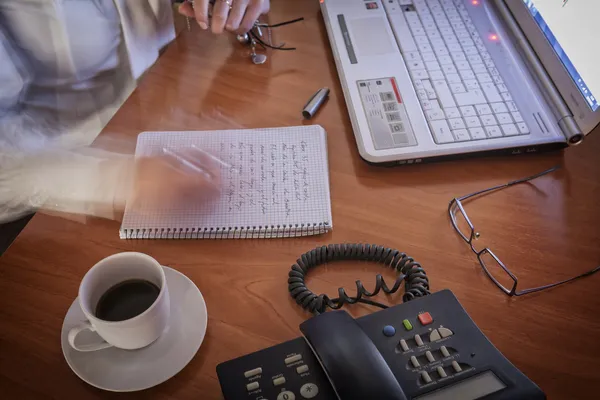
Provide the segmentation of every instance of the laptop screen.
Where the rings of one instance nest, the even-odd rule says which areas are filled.
[[[600,52],[593,46],[597,43],[594,38],[597,34],[598,17],[600,13],[600,0],[523,0],[535,20],[552,46],[568,72],[586,100],[593,112],[600,108]]]

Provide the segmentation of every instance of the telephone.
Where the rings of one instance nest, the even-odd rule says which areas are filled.
[[[546,399],[544,393],[498,351],[476,326],[450,290],[443,290],[429,295],[428,281],[423,278],[424,272],[418,263],[402,253],[379,246],[366,248],[362,245],[345,245],[337,248],[325,247],[314,250],[320,251],[299,259],[290,272],[290,290],[292,294],[304,293],[303,297],[294,299],[307,308],[313,308],[317,315],[300,325],[302,337],[217,365],[217,372],[225,400],[274,400],[332,399],[348,400],[370,399],[377,400],[439,400],[454,399],[471,400],[483,398],[491,400]],[[303,275],[311,268],[323,262],[350,257],[375,261],[391,266],[400,272],[399,279],[391,290],[378,275],[376,291],[368,293],[357,280],[357,297],[350,297],[340,288],[340,298],[330,299],[324,295],[316,296],[303,285]],[[419,286],[423,295],[406,302],[357,319],[342,311],[323,312],[327,307],[338,308],[344,303],[362,302],[379,305],[362,297],[374,295],[381,289],[389,293],[397,290],[402,279],[406,281],[405,300],[415,294],[415,287]],[[417,285],[412,277],[411,270],[418,270],[419,278]],[[299,278],[297,271],[302,271],[301,283],[291,278]],[[361,246],[358,250],[345,246]]]

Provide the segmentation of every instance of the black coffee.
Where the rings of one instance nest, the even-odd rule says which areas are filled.
[[[106,291],[101,297],[97,305],[95,314],[97,318],[107,321],[123,321],[134,317],[142,313],[150,307],[158,297],[160,290],[156,285],[149,281],[138,279],[134,279],[125,281],[115,285]]]

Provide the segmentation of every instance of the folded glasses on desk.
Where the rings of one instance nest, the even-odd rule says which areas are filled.
[[[464,201],[487,193],[506,188],[521,183],[527,182],[555,171],[560,167],[554,167],[545,171],[523,179],[512,181],[506,184],[496,186],[463,196],[455,198],[450,201],[448,210],[452,224],[455,230],[470,247],[472,251],[476,254],[480,264],[486,274],[504,293],[510,296],[519,296],[540,291],[554,287],[591,275],[600,270],[600,266],[584,273],[565,280],[537,287],[519,290],[517,289],[518,283],[518,279],[488,247],[477,250],[474,243],[480,236],[467,214],[463,205]]]

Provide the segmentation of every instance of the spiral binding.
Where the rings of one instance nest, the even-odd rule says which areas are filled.
[[[405,280],[405,292],[402,298],[404,302],[430,294],[428,277],[421,265],[412,258],[397,250],[378,245],[362,244],[331,244],[327,246],[318,247],[302,255],[292,267],[288,279],[288,289],[293,299],[305,309],[317,315],[326,311],[327,307],[335,310],[340,308],[345,304],[354,304],[359,302],[385,308],[389,307],[383,304],[362,298],[375,296],[382,290],[388,294],[394,294],[400,287],[401,283]],[[359,260],[372,261],[394,269],[399,273],[391,290],[386,284],[381,274],[377,274],[374,292],[367,291],[360,280],[356,280],[357,297],[348,296],[344,288],[338,288],[338,298],[331,299],[325,294],[316,295],[305,286],[305,276],[310,269],[327,262],[341,260]]]
[[[264,238],[279,238],[309,236],[327,233],[331,229],[331,225],[327,222],[323,223],[293,224],[262,226],[228,227],[200,228],[171,228],[149,229],[120,229],[120,239],[241,239]]]

